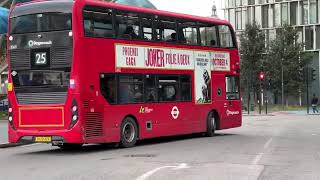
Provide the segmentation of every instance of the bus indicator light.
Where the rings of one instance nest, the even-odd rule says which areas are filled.
[[[8,83],[8,87],[7,88],[8,92],[11,92],[12,90],[12,86],[13,88],[12,83]]]

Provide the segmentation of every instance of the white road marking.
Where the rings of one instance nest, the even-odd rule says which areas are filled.
[[[163,170],[161,169],[172,168],[174,170],[178,170],[183,169],[190,168],[186,163],[182,163],[177,166],[165,166],[159,167],[145,173],[137,178],[135,179],[138,180],[145,180],[151,176],[158,171]]]
[[[273,139],[274,138],[271,138],[265,143],[264,148],[265,149],[267,149],[270,145]]]
[[[265,153],[259,153],[251,163],[251,165],[257,165],[258,163],[261,159],[264,154]]]
[[[263,156],[265,154],[262,152],[260,153],[255,157],[251,163],[251,165],[257,165]],[[270,138],[264,145],[264,149],[267,149],[270,145],[273,139],[274,138]]]

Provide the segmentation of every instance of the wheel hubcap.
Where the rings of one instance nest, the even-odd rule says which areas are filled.
[[[124,139],[128,142],[132,142],[134,140],[135,134],[135,129],[133,125],[134,124],[128,123],[127,122],[124,126],[123,131],[123,135]]]

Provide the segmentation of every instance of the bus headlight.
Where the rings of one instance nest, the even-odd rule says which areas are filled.
[[[76,100],[73,100],[71,108],[71,122],[69,128],[69,129],[73,128],[78,121],[79,120],[78,111],[78,106]]]
[[[10,123],[11,123],[13,119],[12,116],[9,116],[8,119]]]

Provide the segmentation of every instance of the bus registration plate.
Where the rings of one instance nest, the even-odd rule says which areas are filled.
[[[51,142],[52,138],[48,136],[43,136],[39,137],[35,137],[35,142]]]

